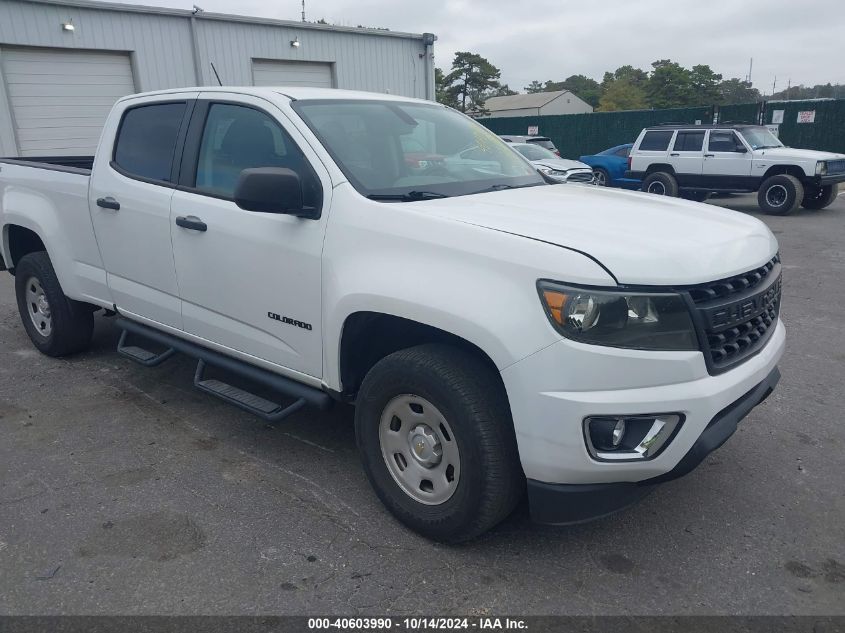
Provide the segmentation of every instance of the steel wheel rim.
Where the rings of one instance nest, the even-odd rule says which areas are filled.
[[[783,185],[772,185],[766,192],[766,200],[769,205],[773,207],[780,207],[784,205],[788,198],[788,193],[786,189]]]
[[[427,505],[439,505],[449,500],[456,491],[460,477],[460,454],[455,436],[447,420],[435,406],[424,398],[410,394],[404,394],[395,397],[388,402],[382,413],[379,425],[379,443],[383,459],[393,479],[406,495],[418,502]]]
[[[650,183],[646,192],[658,195],[666,195],[666,188],[664,184],[658,180],[654,182]]]
[[[52,315],[48,300],[39,279],[35,277],[30,277],[26,283],[26,289],[25,296],[27,309],[30,319],[36,330],[40,334],[46,338],[49,337],[52,331]]]
[[[598,186],[606,186],[606,180],[604,172],[600,171],[596,171],[594,174],[595,179]]]

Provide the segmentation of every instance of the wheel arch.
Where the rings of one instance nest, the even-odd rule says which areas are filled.
[[[796,165],[772,165],[764,174],[760,182],[761,188],[766,179],[776,175],[790,175],[795,177],[802,183],[808,179],[802,168]]]
[[[672,165],[663,163],[650,164],[646,171],[646,176],[656,172],[665,172],[675,176],[675,171]]]
[[[38,233],[30,228],[15,224],[8,224],[3,227],[3,236],[4,252],[8,255],[9,261],[6,263],[11,273],[14,274],[15,269],[21,258],[30,253],[42,251],[47,251],[44,241]]]

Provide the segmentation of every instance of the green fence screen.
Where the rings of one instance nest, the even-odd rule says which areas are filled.
[[[481,123],[497,134],[527,134],[529,126],[537,126],[540,135],[547,136],[553,141],[564,157],[573,158],[598,152],[616,145],[633,142],[644,127],[665,123],[711,123],[716,112],[721,122],[758,122],[762,111],[763,123],[771,123],[776,110],[783,110],[783,121],[780,125],[779,135],[782,141],[788,146],[845,153],[845,99],[837,100],[757,103],[726,106],[616,112],[598,112],[587,114],[494,118],[478,119]],[[799,112],[814,112],[814,122],[798,122]],[[812,117],[805,115],[804,120]]]

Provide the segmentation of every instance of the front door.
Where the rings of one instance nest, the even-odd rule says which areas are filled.
[[[172,199],[171,216],[174,254],[185,332],[247,355],[318,379],[322,374],[321,314],[321,254],[331,190],[328,173],[301,135],[274,105],[259,98],[241,96],[237,103],[204,99],[202,94],[192,117],[181,170],[180,187]],[[323,206],[322,218],[315,220],[280,214],[245,211],[232,202],[240,171],[248,167],[287,167],[299,173],[307,206]]]
[[[89,202],[93,226],[104,263],[112,296],[119,310],[177,329],[182,329],[181,308],[171,245],[170,205],[175,186],[177,169],[173,165],[180,133],[184,134],[189,110],[197,93],[162,103],[159,96],[133,101],[118,121],[110,121],[103,133],[103,139],[114,138],[114,143],[104,141],[98,150],[95,167],[92,171]]]
[[[716,188],[742,187],[751,174],[752,154],[734,130],[710,130],[707,142],[707,150],[704,154],[703,174],[706,180]]]

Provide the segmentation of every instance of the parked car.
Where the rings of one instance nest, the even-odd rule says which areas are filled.
[[[759,209],[773,215],[787,215],[800,205],[808,209],[824,209],[836,199],[838,183],[845,182],[845,154],[787,148],[765,126],[745,124],[716,124],[712,125],[665,125],[643,129],[632,149],[626,178],[642,178],[642,190],[654,194],[704,199],[710,193],[757,192]]]
[[[62,166],[63,159],[3,159],[0,163],[0,254],[12,275],[22,323],[34,346],[49,357],[73,354],[90,346],[96,310],[117,316],[120,355],[146,366],[160,365],[177,353],[196,359],[195,387],[276,424],[309,405],[322,409],[337,401],[355,404],[355,438],[367,476],[379,498],[398,519],[427,537],[451,542],[473,538],[507,517],[527,490],[533,518],[546,523],[571,523],[599,517],[635,502],[658,484],[689,472],[734,432],[740,420],[775,388],[786,332],[779,319],[781,267],[776,238],[762,222],[745,214],[668,199],[662,201],[597,188],[549,185],[528,162],[480,124],[440,104],[388,95],[313,88],[212,88],[170,90],[121,98],[107,118],[91,169]],[[401,150],[447,157],[473,144],[484,149],[488,168],[425,160],[409,165]],[[238,387],[207,375],[209,367],[241,377]],[[278,401],[243,390],[256,383],[278,394]]]
[[[548,150],[536,144],[520,143],[512,143],[511,147],[535,165],[538,171],[557,182],[566,183],[585,183],[592,184],[594,179],[593,171],[589,166],[581,162],[562,158]]]
[[[557,156],[560,157],[560,153],[552,141],[548,137],[540,136],[514,135],[500,135],[501,139],[508,143],[524,143],[535,144],[552,152]]]
[[[640,179],[631,179],[624,177],[628,167],[628,157],[633,144],[629,143],[612,147],[594,155],[581,156],[579,160],[592,168],[595,176],[595,185],[602,186],[617,187],[635,189],[639,188],[641,184]]]

